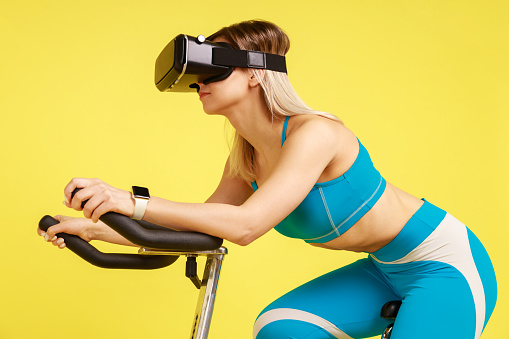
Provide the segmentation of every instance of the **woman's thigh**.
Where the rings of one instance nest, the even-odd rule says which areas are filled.
[[[254,328],[253,337],[257,339],[280,338],[365,338],[381,334],[389,322],[380,317],[380,309],[387,301],[400,299],[374,264],[369,259],[363,259],[317,278],[299,287],[277,299],[264,309],[257,319]]]
[[[439,339],[462,338],[474,338],[476,330],[476,311],[470,288],[466,280],[458,271],[451,267],[444,266],[435,268],[441,273],[436,272],[429,277],[415,278],[411,288],[407,292],[401,306],[392,332],[391,339],[420,339],[435,338]]]
[[[492,314],[497,299],[497,287],[495,273],[487,252],[473,233],[454,217],[447,215],[431,234],[416,248],[400,259],[383,262],[372,255],[373,262],[391,283],[395,290],[404,299],[393,329],[392,339],[422,339],[431,337],[447,339],[452,338],[478,339]]]
[[[423,339],[431,337],[447,339],[452,338],[479,338],[491,315],[495,306],[497,295],[497,286],[494,270],[486,250],[472,232],[463,226],[457,228],[463,232],[463,246],[453,243],[462,238],[460,233],[444,245],[437,241],[440,248],[428,255],[431,260],[425,260],[393,265],[389,264],[376,264],[394,285],[397,291],[404,299],[396,321],[391,339],[403,339],[408,338]],[[449,243],[455,245],[452,249],[448,247]]]

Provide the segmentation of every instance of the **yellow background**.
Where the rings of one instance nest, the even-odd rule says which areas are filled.
[[[159,93],[153,84],[153,65],[158,53],[176,34],[209,34],[225,25],[246,19],[261,18],[276,22],[287,31],[293,44],[288,55],[289,76],[300,95],[313,108],[338,114],[368,148],[376,165],[388,181],[449,211],[472,229],[487,247],[498,274],[499,300],[483,339],[508,338],[508,300],[507,227],[508,183],[509,73],[508,67],[509,7],[507,0],[439,1],[342,0],[338,1],[172,1],[92,0],[88,1],[2,0],[0,7],[0,103],[1,181],[0,338],[188,338],[198,292],[184,276],[182,258],[171,268],[147,272],[106,270],[91,266],[68,251],[60,251],[38,238],[35,231],[39,218],[47,213],[80,215],[61,206],[63,186],[74,176],[97,177],[124,190],[135,184],[149,187],[152,194],[180,201],[202,202],[215,188],[228,152],[222,118],[205,116],[196,95]],[[246,248],[227,243],[230,252],[224,263],[210,338],[250,338],[254,318],[265,305],[288,290],[364,255],[320,250],[271,232]],[[119,251],[117,246],[97,244],[102,250]]]

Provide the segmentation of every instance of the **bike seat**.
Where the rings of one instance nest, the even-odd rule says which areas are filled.
[[[382,307],[381,312],[381,317],[385,319],[395,319],[398,313],[400,307],[403,301],[397,300],[388,302]]]

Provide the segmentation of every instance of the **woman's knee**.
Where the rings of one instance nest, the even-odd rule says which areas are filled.
[[[253,331],[253,339],[294,338],[318,339],[333,338],[349,338],[346,333],[324,318],[308,312],[296,309],[286,308],[277,308],[263,312],[256,320]]]

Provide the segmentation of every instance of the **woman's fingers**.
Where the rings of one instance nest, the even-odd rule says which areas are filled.
[[[78,211],[82,211],[84,209],[82,206],[84,202],[89,202],[92,197],[96,194],[96,191],[94,186],[90,186],[80,190],[80,191],[76,193],[70,202],[72,208]]]
[[[41,234],[41,235],[47,243],[48,242],[53,242],[57,240],[58,239],[56,235],[55,234],[51,234],[48,232]],[[49,228],[48,231],[50,230]],[[57,232],[60,233],[62,232]]]
[[[70,234],[78,236],[87,242],[92,240],[92,235],[89,229],[90,224],[91,226],[91,221],[87,219],[70,217],[68,216],[57,215],[53,217],[59,222],[59,223],[48,228],[46,232],[38,228],[37,231],[38,235],[42,237],[46,242],[50,242],[54,245],[62,249],[66,247],[65,241],[63,238],[59,238],[56,234],[63,233]]]
[[[44,233],[43,231],[43,233],[39,235],[42,236],[46,242],[52,242],[57,240],[58,239],[57,236],[53,236],[52,238],[48,233]],[[51,237],[51,239],[49,238]]]
[[[56,236],[55,236],[51,239],[49,239],[50,236],[42,230],[38,229],[38,234],[43,237],[43,239],[47,242],[52,242],[52,244],[62,249],[66,247],[65,241],[63,238],[59,238]]]
[[[66,247],[65,242],[63,238],[58,238],[54,241],[52,241],[53,245],[59,247],[61,249],[65,248]]]
[[[97,223],[102,215],[112,210],[112,209],[107,202],[103,202],[95,208],[94,207],[93,213],[90,217],[91,220],[95,223]]]
[[[45,239],[45,241],[52,241],[56,240],[56,234],[61,233],[68,233],[70,232],[66,232],[66,223],[62,220],[55,218],[59,223],[48,228],[46,232],[43,233],[45,234],[41,234]]]
[[[73,178],[66,186],[64,189],[64,193],[65,201],[68,205],[71,203],[72,199],[72,192],[77,188],[81,188],[85,187],[85,180],[87,179],[81,178]]]
[[[83,234],[86,233],[86,227],[91,222],[83,218],[77,218],[65,216],[58,215],[54,217],[59,223],[49,227],[45,234],[45,240],[53,242],[57,240],[57,234],[62,233],[70,234],[79,236],[83,238]]]
[[[101,216],[107,212],[111,211],[130,216],[134,213],[134,201],[130,192],[113,187],[98,179],[75,178],[64,188],[64,204],[68,207],[72,208],[78,211],[82,211],[85,217],[93,220],[96,224]],[[82,189],[71,198],[72,192],[77,188]]]
[[[73,199],[72,194],[76,188],[87,188],[99,184],[103,183],[100,179],[78,178],[73,178],[66,186],[64,189],[64,201],[67,206],[77,210],[81,210],[81,203],[87,199],[84,193],[79,194],[80,199],[79,203],[75,204]],[[88,199],[91,196],[89,191]],[[85,190],[81,190],[81,192]],[[77,194],[76,193],[75,198]]]
[[[97,208],[97,207],[103,203],[103,196],[97,194],[92,196],[87,200],[86,201],[85,199],[86,203],[83,208],[83,214],[86,218],[91,219],[94,212]]]
[[[100,216],[114,208],[112,195],[110,189],[101,184],[99,184],[82,190],[76,193],[72,201],[72,208],[79,211],[83,211],[83,215],[88,219],[92,219],[96,223],[98,221]]]
[[[77,236],[87,242],[94,240],[99,240],[122,245],[136,246],[108,226],[102,222],[94,223],[89,219],[58,215],[53,217],[60,223],[48,228],[46,232],[37,227],[37,232],[46,242],[50,242],[54,245],[60,248],[66,248],[65,240],[58,236],[59,233],[64,233]]]

